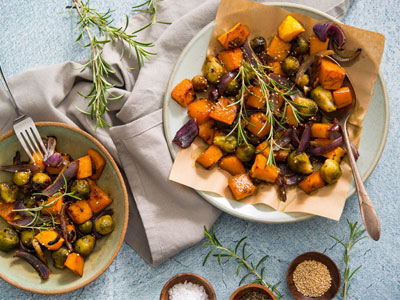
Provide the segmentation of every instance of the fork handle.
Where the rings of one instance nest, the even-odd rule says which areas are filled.
[[[345,122],[342,130],[351,168],[352,168],[356,189],[358,194],[358,198],[360,207],[361,215],[366,230],[371,238],[376,241],[380,239],[380,224],[376,213],[372,203],[365,188],[361,177],[359,173],[357,165],[352,151],[350,142],[349,137],[347,131],[347,122]]]
[[[10,102],[11,102],[17,115],[17,117],[19,117],[23,114],[21,114],[19,109],[11,92],[8,85],[2,70],[0,66],[1,82],[4,88],[8,93]]]

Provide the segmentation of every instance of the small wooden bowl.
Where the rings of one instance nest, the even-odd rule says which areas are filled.
[[[169,289],[173,287],[176,284],[183,283],[186,281],[203,286],[208,296],[209,300],[216,300],[216,295],[214,290],[212,286],[206,279],[199,275],[192,273],[182,273],[175,276],[169,280],[168,281],[164,286],[161,292],[160,296],[160,300],[169,300]]]
[[[267,288],[267,287],[257,284],[248,284],[238,288],[230,297],[229,300],[237,300],[241,299],[244,295],[250,292],[258,292],[265,295],[269,296],[270,299],[275,300],[276,300],[276,298],[272,291]]]
[[[319,252],[308,252],[302,254],[294,259],[290,264],[287,271],[286,276],[287,285],[294,298],[300,300],[324,300],[333,299],[337,294],[340,288],[341,282],[341,274],[337,266],[333,260],[324,254]],[[328,269],[332,278],[331,282],[331,286],[326,293],[319,297],[309,297],[304,295],[298,291],[293,280],[293,273],[297,266],[297,265],[306,260],[314,260],[320,262],[325,265]]]

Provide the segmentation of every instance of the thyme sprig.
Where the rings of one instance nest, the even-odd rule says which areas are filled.
[[[131,33],[126,32],[130,21],[127,15],[124,27],[116,27],[110,24],[113,22],[112,16],[113,10],[109,10],[104,13],[100,12],[89,6],[89,0],[85,4],[79,0],[73,0],[74,5],[70,7],[69,12],[71,12],[75,9],[77,13],[78,25],[75,29],[78,33],[76,42],[83,47],[89,48],[89,57],[87,63],[82,66],[81,71],[90,68],[93,75],[93,84],[89,93],[85,95],[79,94],[89,101],[87,106],[91,109],[86,111],[76,106],[74,107],[82,113],[90,116],[91,120],[96,120],[96,125],[95,129],[100,128],[111,127],[103,117],[108,110],[108,102],[119,99],[124,95],[116,96],[109,90],[116,86],[109,81],[109,76],[115,73],[115,71],[103,56],[103,46],[111,42],[113,46],[118,42],[125,43],[129,45],[129,58],[135,51],[139,70],[143,65],[145,60],[149,60],[155,53],[149,51],[148,48],[153,47],[153,43],[145,43],[137,40],[137,33],[152,25],[151,23]],[[121,55],[121,59],[125,56],[124,47],[122,47]],[[151,1],[156,3],[156,0]],[[156,13],[157,9],[153,11]]]
[[[257,283],[265,286],[271,289],[279,300],[282,296],[280,292],[279,292],[277,288],[280,282],[274,285],[266,281],[264,278],[265,267],[262,267],[262,264],[270,257],[266,255],[259,260],[257,264],[249,261],[249,259],[253,254],[247,254],[246,249],[247,244],[245,241],[246,237],[242,238],[235,246],[234,250],[225,247],[220,243],[215,234],[214,225],[209,232],[205,226],[204,229],[204,235],[208,238],[208,242],[204,243],[203,246],[211,246],[212,248],[205,257],[203,263],[203,267],[212,253],[214,257],[216,257],[219,265],[222,265],[222,260],[225,259],[228,261],[233,258],[238,265],[236,272],[236,274],[238,277],[242,269],[246,269],[246,274],[242,277],[239,283],[239,287],[248,277],[252,276],[256,278],[250,283]]]
[[[62,175],[64,182],[63,192],[60,191],[55,193],[51,196],[41,193],[33,193],[32,196],[39,196],[47,198],[52,198],[51,202],[43,201],[37,206],[32,208],[16,209],[12,211],[19,212],[26,212],[32,217],[32,221],[25,225],[21,225],[20,227],[25,229],[40,230],[50,230],[58,225],[52,213],[48,209],[56,204],[58,200],[62,198],[67,196],[73,198],[77,200],[81,200],[81,198],[75,195],[74,192],[67,192],[68,187],[68,183],[64,175]],[[42,218],[42,212],[46,212],[51,218],[50,222]]]
[[[343,277],[343,284],[342,295],[344,300],[346,300],[350,286],[350,282],[354,275],[363,265],[358,266],[354,271],[350,272],[350,250],[360,241],[366,238],[368,236],[362,235],[365,233],[365,229],[361,230],[362,224],[358,225],[358,222],[352,223],[347,218],[347,222],[350,230],[349,237],[347,241],[341,240],[338,238],[331,235],[329,236],[342,245],[346,249],[343,256],[343,260],[345,264],[345,269]]]

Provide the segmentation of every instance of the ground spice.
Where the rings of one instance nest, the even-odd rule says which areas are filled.
[[[250,291],[252,292],[246,293],[242,298],[241,296],[240,300],[271,300],[271,297],[262,293],[255,291]]]
[[[328,269],[325,265],[320,262],[313,260],[306,260],[299,264],[296,268],[293,273],[293,280],[298,291],[304,295],[310,297],[317,297],[321,296],[327,292],[330,288],[332,279],[330,273]]]

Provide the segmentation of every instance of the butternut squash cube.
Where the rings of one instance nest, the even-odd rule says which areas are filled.
[[[351,91],[349,87],[346,86],[332,92],[332,95],[337,108],[342,108],[351,104],[352,104],[353,99]]]
[[[232,105],[233,101],[227,98],[221,97],[215,105],[214,105],[212,110],[209,116],[213,119],[227,124],[231,125],[236,118],[238,107],[237,105]]]
[[[305,31],[304,27],[293,17],[289,15],[282,21],[278,28],[278,32],[279,36],[282,40],[286,42],[290,42],[300,34]]]
[[[171,97],[181,105],[181,106],[186,107],[195,99],[195,95],[194,88],[192,82],[188,79],[184,79],[177,85],[175,87],[171,93]]]
[[[242,50],[239,48],[235,48],[235,49],[223,51],[218,54],[218,57],[223,64],[225,68],[228,72],[238,69],[240,67],[242,59]]]
[[[199,125],[199,135],[207,144],[211,145],[213,142],[214,137],[215,133],[215,121],[212,119],[211,119],[206,122],[202,124]]]
[[[329,42],[329,38],[327,38],[325,42],[321,41],[317,36],[312,36],[309,38],[310,44],[310,55],[312,55],[314,54],[328,49]]]
[[[270,43],[270,44],[267,50],[267,54],[275,58],[279,61],[282,61],[289,55],[291,47],[291,44],[286,42],[281,39],[276,35],[275,35]]]
[[[281,64],[281,62],[277,61],[273,62],[268,62],[268,67],[270,67],[273,73],[284,76],[286,76],[286,75],[283,71]]]
[[[35,237],[35,238],[40,244],[44,246],[48,249],[52,251],[58,250],[63,244],[64,242],[64,238],[60,237],[58,241],[55,243],[51,245],[48,243],[56,239],[59,233],[57,231],[53,230],[42,230],[42,231],[38,233]]]
[[[211,110],[213,106],[213,102],[211,100],[205,99],[200,99],[200,100],[193,102],[188,105],[188,110],[187,112],[189,116],[196,120],[199,125],[204,123],[209,120],[210,117],[209,117]]]
[[[255,192],[255,187],[248,174],[242,174],[231,177],[228,181],[228,185],[233,195],[236,200],[240,200],[251,195]]]
[[[80,200],[73,203],[69,206],[67,211],[69,215],[73,222],[77,224],[81,224],[85,222],[90,219],[93,215],[92,209],[91,208],[86,200]]]
[[[319,80],[321,85],[324,89],[333,90],[337,90],[341,88],[343,82],[346,75],[346,73],[345,69],[331,61],[326,59],[320,59],[319,64]]]
[[[263,137],[269,134],[270,129],[270,125],[267,120],[267,118],[265,114],[261,112],[253,114],[249,117],[249,120],[250,124],[247,124],[246,128],[255,135],[259,137]]]
[[[219,147],[215,145],[210,145],[205,151],[200,154],[196,161],[197,162],[203,166],[203,167],[208,169],[209,168],[216,164],[221,158],[223,156],[223,152],[222,151]]]
[[[263,95],[261,88],[262,87],[256,86],[252,86],[248,88],[250,92],[247,98],[246,99],[246,104],[249,106],[254,107],[258,109],[265,107],[266,99]]]
[[[304,192],[308,194],[326,185],[325,181],[322,178],[320,174],[320,170],[317,171],[311,174],[301,181],[298,185],[298,187],[302,189]]]
[[[330,135],[329,132],[329,131],[333,125],[334,124],[322,123],[313,123],[311,127],[311,137],[315,138],[319,138],[328,139]]]
[[[84,268],[84,259],[80,254],[76,253],[70,253],[67,258],[64,264],[64,265],[76,274],[81,277],[82,277]]]
[[[338,147],[334,149],[322,155],[322,156],[336,161],[340,164],[340,163],[342,159],[346,153],[346,152],[342,147]]]
[[[88,203],[92,211],[95,215],[97,214],[107,207],[112,203],[112,198],[107,194],[97,185],[95,181],[89,179],[90,189],[91,189],[90,193],[88,197]]]
[[[245,169],[241,160],[234,154],[223,157],[220,161],[219,166],[219,167],[224,170],[229,172],[232,175],[237,175],[245,173]]]
[[[218,40],[225,49],[230,49],[239,47],[243,45],[247,38],[249,34],[249,32],[246,28],[246,27],[239,23],[237,23],[234,27],[220,36],[219,35]]]
[[[279,174],[279,169],[273,165],[267,165],[267,159],[264,155],[260,154],[257,154],[253,165],[250,172],[250,177],[255,178],[272,183],[274,183]]]

